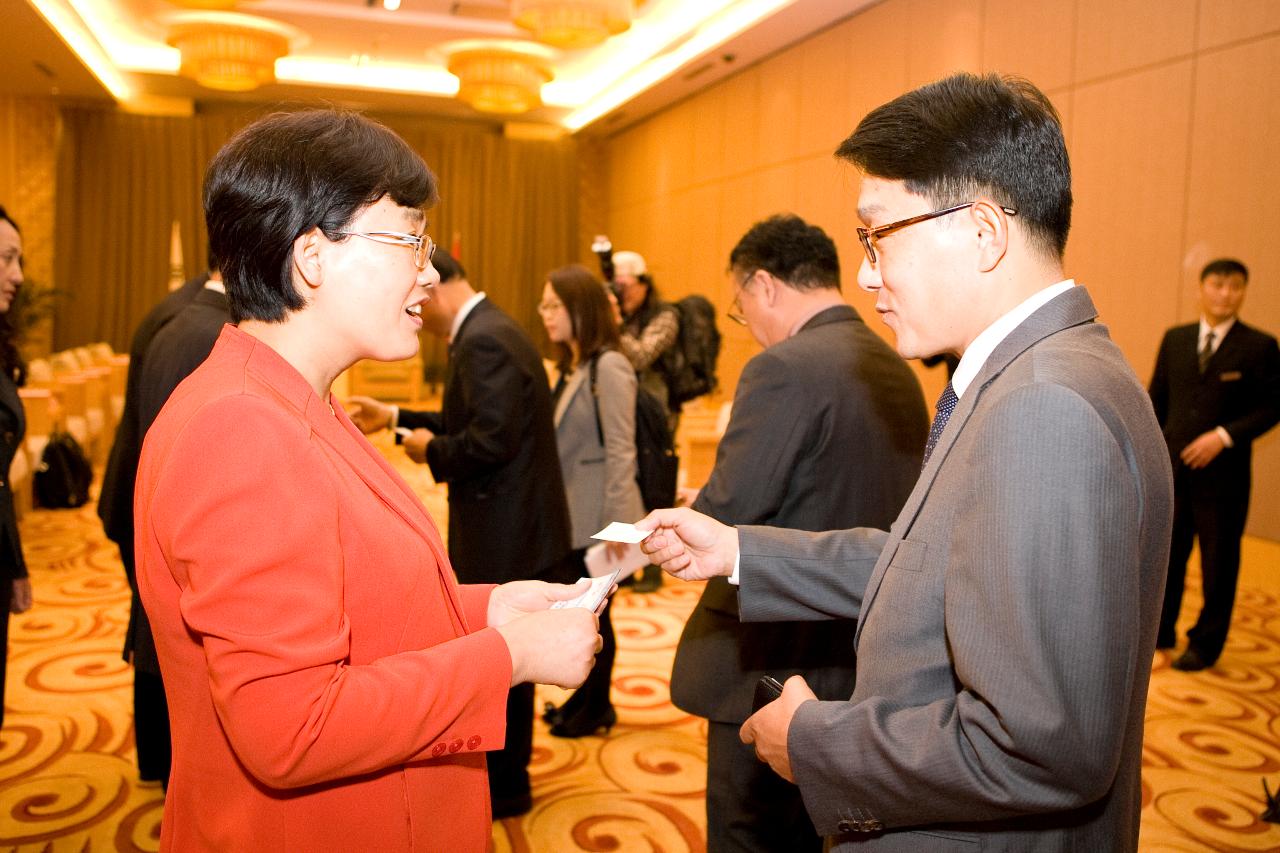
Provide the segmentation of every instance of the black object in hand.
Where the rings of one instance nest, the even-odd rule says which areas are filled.
[[[783,684],[772,676],[766,675],[760,678],[756,685],[753,700],[752,712],[758,711],[765,705],[777,699],[783,691]]]

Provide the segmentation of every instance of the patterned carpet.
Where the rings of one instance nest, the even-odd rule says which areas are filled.
[[[127,618],[128,592],[115,548],[104,539],[92,505],[76,510],[31,512],[22,524],[35,590],[36,608],[11,620],[6,725],[0,738],[0,849],[28,851],[128,851],[157,849],[162,808],[161,790],[138,784],[133,759],[130,672],[118,655]],[[530,814],[494,826],[494,846],[497,851],[700,851],[705,848],[703,808],[705,724],[669,704],[667,683],[676,640],[701,587],[669,582],[655,595],[620,592],[613,612],[619,645],[613,696],[621,719],[609,736],[559,741],[538,721],[533,764],[535,807]],[[1191,675],[1170,670],[1168,654],[1157,652],[1147,714],[1142,849],[1152,851],[1280,851],[1280,826],[1262,822],[1262,776],[1280,785],[1280,544],[1248,540],[1242,588],[1227,652],[1214,671]],[[443,523],[444,499],[423,468],[410,466],[396,448],[382,446]],[[565,693],[546,687],[537,701],[559,701]],[[1189,586],[1189,607],[1198,594],[1193,581]]]

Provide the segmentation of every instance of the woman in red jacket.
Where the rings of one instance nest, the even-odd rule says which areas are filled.
[[[503,746],[507,690],[525,680],[576,686],[588,674],[599,639],[595,614],[579,609],[548,610],[552,601],[572,597],[575,587],[528,581],[496,586],[457,586],[435,525],[413,493],[353,426],[329,391],[335,378],[359,359],[399,360],[417,352],[421,308],[437,281],[423,210],[437,199],[434,176],[402,140],[380,125],[348,112],[312,111],[270,116],[241,131],[215,158],[206,177],[204,200],[212,254],[220,263],[235,326],[226,326],[207,361],[178,387],[146,436],[135,497],[137,558],[142,600],[151,619],[171,712],[174,756],[160,841],[166,850],[486,850],[491,840],[484,752]]]

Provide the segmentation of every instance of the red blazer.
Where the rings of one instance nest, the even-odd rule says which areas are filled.
[[[173,760],[160,847],[175,851],[485,850],[490,844],[490,816],[484,751],[503,747],[511,660],[501,635],[485,626],[490,586],[457,586],[435,526],[417,498],[337,407],[320,400],[300,374],[267,345],[227,325],[207,361],[178,387],[145,438],[135,497],[136,553],[141,594],[153,627],[172,720]]]

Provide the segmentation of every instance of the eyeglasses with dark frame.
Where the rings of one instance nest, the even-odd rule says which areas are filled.
[[[399,245],[414,248],[414,263],[419,270],[424,270],[434,255],[436,249],[436,245],[430,236],[425,234],[421,236],[390,231],[359,232],[351,231],[339,231],[340,234],[360,237],[389,245]]]
[[[746,284],[754,276],[755,272],[754,270],[749,274],[739,284],[730,308],[726,313],[727,317],[732,321],[742,326],[747,326],[748,322],[743,311],[741,301],[741,294],[744,289]]]
[[[976,205],[980,202],[976,200],[893,222],[872,228],[857,227],[857,234],[869,261],[874,266],[877,262],[875,242],[879,237],[908,226],[953,213]],[[1017,215],[1017,210],[1001,205],[1000,209],[1010,216]]]

